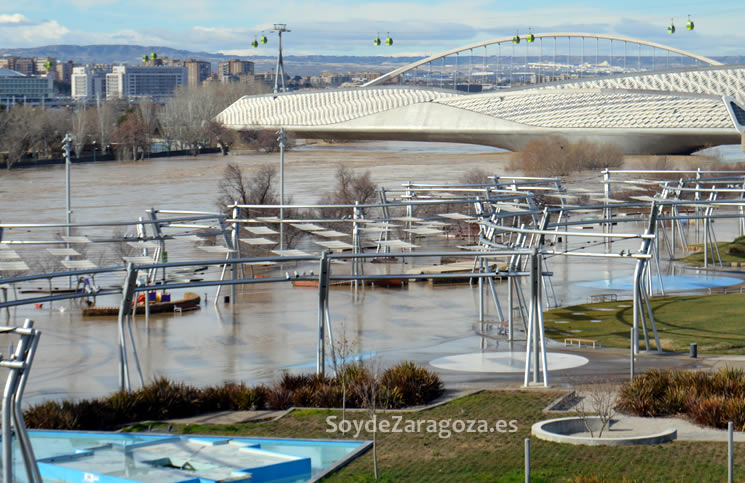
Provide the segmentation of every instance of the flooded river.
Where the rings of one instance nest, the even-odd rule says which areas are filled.
[[[147,323],[142,316],[137,316],[135,336],[145,378],[161,375],[199,385],[232,381],[259,382],[273,379],[284,369],[302,367],[313,370],[318,296],[314,288],[293,288],[289,283],[257,285],[240,289],[237,303],[213,305],[214,289],[198,291],[210,301],[199,310],[182,314],[152,315]],[[278,154],[247,154],[226,156],[210,156],[74,165],[71,176],[73,217],[74,222],[131,221],[145,215],[147,208],[215,211],[219,180],[227,163],[236,163],[249,172],[264,163],[279,165]],[[417,283],[401,289],[365,288],[356,294],[348,288],[331,289],[330,310],[336,338],[346,337],[359,353],[398,354],[472,336],[478,313],[478,292],[466,284],[448,286]],[[356,145],[302,147],[287,153],[285,163],[285,190],[298,203],[313,203],[333,187],[335,170],[341,165],[357,170],[369,170],[376,184],[393,189],[408,181],[424,183],[454,183],[472,168],[482,168],[493,174],[503,174],[511,154],[488,148],[408,143],[373,143]],[[93,397],[117,389],[116,317],[82,318],[78,302],[59,302],[41,307],[22,306],[0,316],[0,322],[19,326],[25,318],[33,319],[43,335],[26,394],[31,403],[42,398]],[[64,166],[7,171],[0,174],[1,221],[5,223],[52,223],[65,222]],[[549,261],[558,303],[582,302],[598,290],[576,284],[633,274],[634,262],[572,259],[570,263],[558,258]],[[637,250],[638,240],[618,244],[614,249]],[[410,268],[401,261],[382,268],[394,272]],[[314,265],[282,267],[290,271],[318,270]],[[502,304],[506,303],[506,283],[496,284]],[[22,239],[18,230],[5,233],[5,238]],[[99,300],[98,305],[116,305],[119,299]],[[495,306],[487,304],[488,317],[495,318]],[[603,250],[586,239],[587,250]],[[445,241],[452,248],[462,242]],[[637,225],[627,231],[642,231]],[[479,350],[477,345],[462,350]]]

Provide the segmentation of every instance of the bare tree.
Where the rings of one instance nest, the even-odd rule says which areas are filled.
[[[603,433],[608,427],[612,419],[615,415],[615,410],[617,398],[617,388],[612,384],[604,380],[599,380],[594,383],[585,384],[577,387],[577,391],[584,395],[575,407],[577,411],[591,437],[595,438],[594,427],[589,422],[593,416],[597,416],[601,424],[597,437],[601,438]]]
[[[489,177],[489,172],[484,169],[480,168],[472,168],[464,173],[458,180],[459,184],[472,185],[482,185],[489,184],[493,181]]]
[[[76,158],[79,158],[87,141],[89,133],[88,116],[84,101],[77,102],[71,117],[72,125],[72,133],[71,131],[73,141],[72,145],[75,152]]]
[[[332,356],[336,361],[336,379],[342,383],[342,420],[345,420],[347,397],[347,392],[350,381],[350,368],[359,362],[352,362],[352,355],[358,351],[358,344],[348,339],[346,331],[346,324],[342,322],[339,336],[334,342],[332,349]]]
[[[219,194],[218,204],[224,212],[230,204],[237,201],[239,204],[252,205],[275,204],[279,202],[274,184],[277,173],[276,167],[268,164],[261,165],[248,177],[243,171],[241,167],[233,163],[229,163],[225,168],[223,176],[219,183]],[[249,217],[257,215],[249,210],[244,215]]]
[[[229,206],[236,202],[242,205],[277,205],[280,201],[276,191],[277,168],[265,163],[247,176],[239,165],[231,163],[226,166],[223,177],[219,183],[219,194],[217,203],[221,210],[227,213]],[[305,236],[304,232],[288,224],[284,227],[285,243],[286,248],[294,246]],[[259,216],[279,216],[279,209],[274,208],[270,209],[243,209],[242,218],[253,218]],[[305,217],[304,213],[296,209],[289,208],[284,210],[284,216],[288,219],[297,219]],[[285,199],[285,204],[293,204],[292,196]],[[269,223],[268,225],[278,229],[278,225]]]
[[[367,369],[368,377],[363,378],[359,381],[359,385],[356,389],[361,398],[365,408],[367,409],[368,418],[374,422],[373,439],[373,453],[374,475],[376,481],[379,477],[377,454],[377,431],[378,427],[377,414],[377,408],[380,394],[382,373],[380,361],[377,359],[369,359],[363,366]]]
[[[121,153],[131,152],[133,160],[137,160],[139,151],[142,151],[143,157],[150,144],[149,125],[134,112],[127,115],[112,134],[112,138],[120,144]]]
[[[208,146],[220,139],[224,139],[227,135],[223,133],[219,136],[215,136],[215,125],[211,124],[217,114],[244,95],[260,93],[262,89],[259,84],[243,83],[222,84],[218,83],[210,83],[199,87],[190,89],[185,87],[176,89],[173,96],[158,113],[158,119],[163,137],[169,142],[191,150],[196,153],[200,147]]]
[[[237,138],[236,132],[225,127],[221,122],[212,120],[207,123],[206,129],[206,133],[209,139],[209,144],[215,144],[220,148],[223,155],[227,155],[229,148],[233,145]]]
[[[513,157],[509,165],[509,169],[521,171],[527,174],[542,176],[566,176],[576,171],[621,166],[623,162],[623,153],[616,144],[601,144],[583,139],[573,143],[563,136],[551,135],[529,142],[520,156]]]
[[[99,104],[95,111],[96,119],[96,124],[98,128],[97,137],[101,150],[105,153],[112,141],[112,135],[116,128],[117,127],[116,122],[120,111],[120,107],[116,101],[109,101]]]
[[[368,204],[376,201],[378,188],[377,184],[373,182],[369,171],[360,174],[356,174],[350,169],[343,166],[339,166],[335,174],[335,178],[336,182],[332,191],[325,193],[320,200],[320,204],[352,205],[356,202],[363,204]],[[350,216],[352,214],[350,209],[340,208],[323,208],[319,210],[319,218],[341,218]]]
[[[7,120],[5,129],[0,138],[0,148],[7,153],[7,168],[11,168],[13,164],[21,160],[24,155],[28,153],[32,143],[32,108],[28,106],[15,106],[3,115]]]

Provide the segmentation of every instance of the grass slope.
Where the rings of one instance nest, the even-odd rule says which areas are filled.
[[[733,263],[741,263],[745,262],[745,236],[736,238],[733,242],[723,242],[717,244],[722,261],[726,265]],[[704,256],[703,245],[694,245],[699,251],[678,260],[698,266],[704,266]],[[719,263],[719,258],[710,249],[708,255],[709,263]]]
[[[404,414],[404,420],[484,419],[490,422],[516,419],[519,430],[514,433],[460,433],[446,439],[427,433],[378,433],[378,452],[381,481],[478,481],[523,482],[523,456],[524,438],[529,437],[532,423],[550,417],[542,413],[542,409],[558,396],[554,392],[500,391],[475,394],[425,412]],[[727,456],[726,443],[692,442],[673,442],[662,445],[609,448],[566,445],[531,439],[533,482],[573,481],[725,481],[727,472],[726,466]],[[276,422],[218,426],[176,426],[177,432],[188,433],[310,438],[343,438],[343,435],[326,433],[326,416],[341,415],[340,411],[300,410]],[[373,481],[372,455],[370,451],[323,481]],[[735,480],[745,479],[745,444],[735,443]],[[349,419],[366,419],[365,413],[348,413]],[[361,439],[372,439],[371,434],[362,432]],[[143,430],[148,424],[134,426],[132,430]],[[391,412],[378,417],[391,419]]]
[[[745,346],[745,294],[657,297],[651,301],[661,343],[663,350],[680,352],[687,351],[689,343],[696,342],[700,352],[717,353],[727,353],[740,352]],[[630,330],[633,324],[632,301],[624,301],[577,305],[544,312],[546,335],[561,342],[564,338],[576,337],[599,340],[604,347],[629,348]]]

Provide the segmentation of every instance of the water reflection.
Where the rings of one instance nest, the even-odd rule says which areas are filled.
[[[210,291],[200,310],[181,314],[153,314],[147,322],[141,315],[136,318],[135,334],[145,377],[163,376],[200,385],[240,380],[253,383],[270,380],[288,367],[311,366],[315,360],[318,298],[316,289],[292,287],[289,283],[251,285],[239,289],[237,303],[213,305],[214,292]],[[466,285],[430,285],[423,281],[400,288],[333,288],[330,293],[330,311],[335,334],[344,333],[359,354],[404,354],[473,335],[479,304],[477,289]],[[151,208],[214,211],[218,184],[223,168],[231,161],[249,169],[264,163],[278,163],[278,155],[249,154],[234,156],[217,156],[74,165],[72,179],[72,202],[75,221],[130,220]],[[117,386],[116,317],[82,318],[78,302],[57,302],[38,309],[27,306],[12,309],[3,315],[7,324],[19,324],[28,316],[44,333],[26,393],[28,402],[41,398],[90,397],[113,391]],[[507,154],[487,151],[461,152],[443,148],[438,151],[346,150],[340,155],[314,147],[287,154],[286,189],[298,203],[313,203],[329,187],[338,164],[370,171],[378,185],[396,187],[405,181],[451,183],[472,167],[503,175]],[[59,222],[64,220],[64,172],[62,166],[5,172],[0,177],[0,189],[4,202],[3,222]],[[632,275],[634,260],[591,259],[553,257],[548,260],[558,304],[586,302],[590,295],[603,290],[577,286],[577,283]],[[476,339],[469,352],[500,349],[510,344]],[[614,243],[613,250],[637,251],[639,243],[636,239]],[[495,289],[504,308],[507,300],[506,282],[497,282]],[[399,263],[374,268],[390,272],[406,270],[410,265]],[[590,251],[604,251],[587,239],[576,242]],[[486,319],[497,319],[493,303],[487,299]],[[117,297],[100,297],[98,305],[117,305]],[[292,267],[299,272],[317,270],[317,263]],[[443,240],[440,247],[455,248],[460,240]],[[624,230],[641,232],[645,226],[637,225]],[[115,277],[100,284],[115,284],[120,280]],[[522,326],[516,315],[515,327]]]

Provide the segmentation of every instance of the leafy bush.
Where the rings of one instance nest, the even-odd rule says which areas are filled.
[[[733,421],[737,430],[745,430],[745,372],[740,369],[726,368],[712,374],[689,371],[675,371],[663,372],[654,369],[638,376],[631,382],[624,385],[620,392],[617,409],[640,416],[656,417],[680,414],[684,414],[699,424],[719,428],[725,428],[728,421]]]
[[[381,381],[383,386],[397,389],[404,405],[417,405],[424,404],[438,397],[442,392],[442,384],[437,374],[424,368],[418,367],[413,361],[403,361],[386,371],[383,376]]]
[[[114,429],[139,421],[183,418],[220,410],[286,409],[292,406],[317,407],[341,407],[343,396],[343,377],[331,378],[319,375],[293,375],[285,373],[276,383],[269,387],[261,385],[250,388],[244,384],[226,383],[219,386],[200,388],[159,378],[140,389],[128,392],[120,391],[99,399],[61,402],[47,401],[31,407],[23,414],[28,428],[96,430]],[[397,408],[430,402],[442,393],[442,385],[436,373],[416,366],[413,362],[403,362],[385,372],[380,380],[378,395],[380,408]],[[364,407],[363,389],[371,384],[371,374],[359,363],[345,366],[346,394],[346,407]]]

